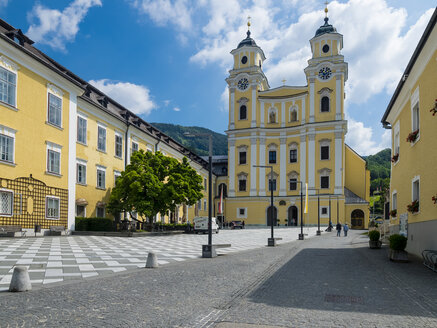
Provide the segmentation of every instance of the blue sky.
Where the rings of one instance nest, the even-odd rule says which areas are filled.
[[[150,122],[166,122],[183,125],[203,126],[222,133],[228,128],[226,77],[233,61],[230,53],[245,36],[247,15],[252,17],[252,36],[267,55],[264,70],[272,88],[281,85],[284,78],[287,85],[306,85],[304,69],[310,56],[309,41],[323,21],[324,0],[256,0],[250,1],[224,0],[0,0],[0,16],[14,27],[21,29],[35,42],[35,46],[84,79],[90,82]],[[346,111],[349,127],[346,142],[361,154],[368,155],[390,146],[390,132],[381,128],[380,120],[405,67],[435,8],[435,0],[346,0],[329,2],[329,20],[344,37],[343,55],[349,64],[349,78],[346,88]]]

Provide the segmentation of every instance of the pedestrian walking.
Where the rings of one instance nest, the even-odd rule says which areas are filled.
[[[347,235],[347,231],[348,233],[349,228],[347,223],[346,222],[343,228],[345,238]]]
[[[342,226],[340,223],[337,223],[336,228],[337,232],[337,236],[339,237],[341,236],[341,232]]]
[[[245,227],[245,221],[243,219],[242,224],[243,230]]]

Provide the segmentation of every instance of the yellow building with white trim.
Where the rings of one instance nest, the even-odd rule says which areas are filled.
[[[437,206],[433,198],[437,198],[436,180],[437,176],[433,165],[437,162],[437,151],[434,143],[437,136],[437,130],[436,125],[437,119],[434,115],[437,111],[437,90],[435,81],[437,74],[437,8],[433,14],[406,68],[385,112],[381,121],[384,127],[391,129],[392,133],[392,158],[390,196],[391,209],[390,226],[390,233],[401,233],[408,236],[407,251],[420,256],[424,249],[437,249]],[[412,205],[417,201],[415,210],[408,209],[408,205]]]
[[[304,70],[308,84],[304,86],[282,86],[271,89],[262,67],[266,59],[263,51],[251,37],[248,29],[247,36],[232,52],[234,64],[226,81],[229,87],[229,123],[227,132],[228,138],[228,174],[225,216],[227,221],[244,220],[246,224],[265,225],[270,223],[270,192],[272,187],[274,195],[274,219],[281,225],[297,225],[302,211],[300,192],[308,184],[308,213],[304,215],[304,224],[316,225],[320,214],[321,224],[326,225],[331,221],[351,224],[352,228],[367,228],[369,213],[368,209],[370,177],[364,160],[345,144],[345,135],[347,131],[347,122],[344,118],[344,86],[348,76],[348,66],[341,53],[343,38],[328,21],[328,17],[310,41],[312,56]],[[269,168],[273,167],[273,178]]]
[[[34,47],[33,42],[20,31],[0,19],[0,225],[21,225],[22,229],[33,230],[35,225],[40,225],[43,231],[54,225],[61,225],[74,231],[75,216],[96,217],[107,217],[106,206],[116,178],[129,162],[131,153],[136,150],[158,151],[181,161],[185,156],[206,182],[208,175],[208,163],[76,75]],[[197,215],[207,216],[207,183],[205,187],[204,196],[195,206],[180,205],[176,211],[156,220],[166,222],[185,222]]]

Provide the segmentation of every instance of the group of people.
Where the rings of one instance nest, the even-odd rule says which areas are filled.
[[[348,224],[346,222],[342,227],[341,223],[337,223],[336,227],[337,235],[339,238],[341,235],[341,231],[343,228],[344,235],[346,238],[349,228]],[[325,231],[331,232],[330,231],[332,230],[333,226],[331,221],[330,220],[328,227]]]

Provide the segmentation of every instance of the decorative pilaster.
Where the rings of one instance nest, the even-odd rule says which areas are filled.
[[[281,105],[281,127],[285,127],[286,119],[285,102],[282,102]]]
[[[265,116],[264,109],[264,102],[260,102],[260,127],[263,128],[264,126],[264,114]]]
[[[308,187],[311,188],[315,188],[315,153],[316,155],[315,148],[315,131],[310,131],[308,134]],[[314,189],[313,191],[308,193],[310,194],[314,193]]]
[[[265,164],[266,148],[266,141],[265,137],[261,137],[259,140],[260,145],[259,146],[259,165],[263,166],[267,164]],[[259,168],[259,196],[265,196],[266,194],[265,179],[265,168]]]
[[[68,163],[70,163],[68,166],[68,220],[67,222],[68,226],[67,228],[71,230],[75,230],[75,226],[76,186],[76,165],[73,163],[76,163],[76,142],[77,138],[76,134],[77,120],[77,95],[71,92],[70,91],[69,108],[69,135],[68,158]]]
[[[303,129],[300,132],[300,146],[299,144],[300,150],[300,179],[304,184],[307,180],[306,173],[306,164],[307,166],[306,159],[306,131],[307,130]]]
[[[286,165],[287,155],[286,144],[287,138],[285,137],[280,137],[280,156],[279,154],[280,160],[280,165],[279,190],[279,195],[282,196],[286,196],[286,192],[287,188],[286,187],[287,183],[286,178]]]
[[[253,166],[257,164],[257,137],[252,137],[250,138],[251,144],[250,150],[251,154],[250,167],[250,196],[255,196],[257,195],[257,191],[256,186],[257,188],[257,182],[258,178],[256,172],[257,168]]]
[[[336,114],[335,119],[338,120],[342,120],[342,115],[341,111],[342,103],[342,89],[341,80],[342,76],[340,75],[336,75]]]
[[[343,167],[342,169],[343,157],[343,131],[336,131],[335,134],[335,190],[335,194],[343,194],[342,175]]]
[[[310,86],[310,112],[309,121],[310,123],[314,122],[315,118],[314,114],[315,110],[315,78],[309,78],[310,83],[309,88]]]
[[[302,99],[302,104],[301,119],[301,123],[302,125],[306,123],[306,100],[305,102],[306,98],[304,96]]]
[[[235,140],[229,138],[229,162],[228,166],[229,178],[229,197],[235,197],[235,164],[236,166],[235,157]]]
[[[229,88],[230,94],[230,122],[229,129],[235,129],[235,87],[231,87]]]
[[[252,90],[252,100],[251,98],[252,106],[252,114],[251,127],[256,127],[256,106],[257,102],[256,95],[257,84],[255,84],[251,86]]]

